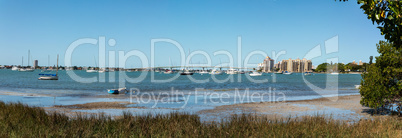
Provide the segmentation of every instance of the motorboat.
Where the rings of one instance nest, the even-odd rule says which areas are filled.
[[[14,71],[18,71],[20,68],[16,66],[13,66],[11,70]]]
[[[98,71],[99,73],[110,72],[108,71],[110,70],[106,69],[103,68]]]
[[[99,71],[92,68],[91,69],[87,69],[86,72],[90,73],[94,73]]]
[[[218,70],[213,70],[208,74],[215,75],[220,75],[224,72],[222,72]]]
[[[180,75],[193,75],[194,73],[188,70],[183,71],[185,72],[180,73]]]
[[[21,68],[19,69],[18,70],[18,71],[23,72],[33,72],[35,70],[31,68]]]
[[[306,72],[302,75],[309,76],[313,74],[310,72]]]
[[[255,71],[249,74],[251,76],[262,76],[262,73],[260,73]]]
[[[339,73],[337,72],[333,72],[329,74],[333,75],[339,75]]]
[[[273,74],[283,74],[283,72],[276,72]]]
[[[171,70],[167,70],[163,73],[166,74],[172,74],[175,73]]]
[[[229,74],[238,74],[238,71],[234,69],[228,69],[226,73]]]

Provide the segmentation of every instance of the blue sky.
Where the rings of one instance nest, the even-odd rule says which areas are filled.
[[[28,50],[30,50],[33,59],[39,60],[39,65],[48,65],[48,55],[51,55],[50,64],[56,64],[55,56],[60,53],[60,61],[64,66],[64,55],[66,50],[72,42],[82,38],[98,38],[103,35],[107,40],[112,39],[116,40],[116,44],[113,48],[108,46],[106,50],[123,51],[140,50],[150,59],[150,51],[151,39],[166,38],[176,41],[181,44],[186,53],[201,50],[211,55],[213,65],[228,61],[228,57],[222,55],[214,56],[215,51],[224,50],[233,54],[237,66],[237,39],[240,35],[242,42],[242,60],[249,53],[256,50],[262,50],[272,57],[272,51],[286,51],[285,55],[278,56],[279,60],[291,58],[303,58],[309,50],[318,45],[325,46],[325,41],[338,35],[338,52],[313,59],[313,65],[317,65],[329,58],[338,57],[339,62],[348,63],[354,60],[368,62],[369,56],[378,56],[375,44],[384,38],[359,7],[356,1],[342,2],[336,2],[332,0],[314,0],[310,1],[290,0],[254,0],[250,1],[242,0],[220,1],[205,0],[137,1],[28,1],[16,1],[0,0],[0,65],[20,65],[22,55],[26,66]],[[157,43],[155,53],[155,66],[169,66],[169,56],[173,65],[178,65],[180,56],[178,50],[169,43]],[[72,64],[79,66],[95,66],[94,56],[98,58],[98,50],[96,46],[87,44],[78,47],[73,54]],[[142,67],[139,58],[133,57],[128,59],[126,63],[127,67]],[[191,59],[192,63],[202,63],[207,60],[199,55]],[[264,57],[256,55],[251,57],[250,63],[257,63],[262,61]]]

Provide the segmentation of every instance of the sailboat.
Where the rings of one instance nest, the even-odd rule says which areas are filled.
[[[29,68],[28,69],[29,65],[30,60],[29,62],[30,58],[30,49],[28,52],[28,64],[27,68],[22,68],[21,68],[17,71],[24,72],[33,72],[34,70],[35,69]],[[23,62],[23,57],[22,59],[22,64]]]
[[[38,74],[42,76],[37,79],[41,80],[58,80],[58,65],[59,55],[57,55],[57,61],[56,74]]]
[[[53,70],[49,69],[50,65],[50,55],[48,55],[48,66],[40,72],[51,72]]]
[[[164,73],[165,74],[173,74],[174,72],[171,67],[170,71],[168,68]],[[170,67],[171,66],[172,66],[171,60],[169,56]]]
[[[86,70],[86,72],[91,73],[97,72],[99,71],[95,70],[95,68],[90,68]],[[97,67],[97,65],[96,60],[94,56],[95,63]]]

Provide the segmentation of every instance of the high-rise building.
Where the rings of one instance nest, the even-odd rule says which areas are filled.
[[[262,72],[273,72],[274,68],[274,60],[272,59],[268,56],[267,55],[266,60],[265,58],[262,64]]]
[[[36,68],[38,67],[38,60],[34,60],[33,67]]]
[[[363,62],[360,60],[358,64],[359,65],[363,65]]]
[[[304,59],[300,60],[299,58],[294,60],[293,61],[290,57],[288,60],[283,60],[280,62],[278,62],[277,66],[279,67],[279,71],[297,72],[311,72],[312,70],[312,64],[311,60]]]

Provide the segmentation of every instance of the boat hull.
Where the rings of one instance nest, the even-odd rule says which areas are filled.
[[[41,80],[58,80],[58,76],[42,76],[37,79]]]
[[[85,72],[92,73],[99,72],[96,70],[88,70]]]
[[[108,93],[111,94],[119,94],[119,90],[117,89],[108,89]]]
[[[195,73],[191,73],[183,72],[185,73],[180,73],[180,75],[193,75]]]

